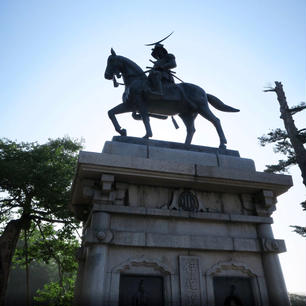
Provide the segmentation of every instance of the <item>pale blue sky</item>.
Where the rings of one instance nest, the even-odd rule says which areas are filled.
[[[49,138],[60,137],[67,135],[85,139],[86,150],[100,152],[106,140],[116,134],[105,112],[121,102],[122,88],[114,89],[112,83],[103,78],[106,61],[112,47],[120,54],[131,58],[143,68],[150,64],[150,49],[143,44],[159,40],[174,30],[174,34],[164,43],[168,51],[175,54],[177,62],[177,75],[185,81],[199,85],[228,104],[242,110],[239,114],[224,113],[211,109],[221,119],[228,141],[228,148],[239,150],[242,157],[254,158],[258,170],[262,172],[265,164],[275,161],[279,158],[270,148],[260,148],[257,138],[272,128],[282,126],[278,111],[279,107],[274,94],[261,92],[264,86],[277,80],[283,81],[289,104],[293,105],[305,100],[306,60],[306,2],[302,0],[277,0],[151,1],[118,1],[18,0],[1,0],[0,5],[0,101],[1,105],[0,120],[0,136],[23,141],[45,141]],[[288,252],[280,256],[289,292],[306,290],[305,274],[305,240],[290,231],[289,224],[305,224],[305,214],[297,204],[305,199],[305,189],[302,184],[297,170],[292,170],[295,184],[289,193],[279,198],[278,211],[272,215],[275,221],[274,230],[276,238],[286,239]],[[180,129],[176,131],[169,120],[162,122],[152,119],[153,138],[178,141],[184,141],[185,131],[179,119]],[[215,129],[204,119],[198,118],[196,122],[197,131],[193,143],[203,145],[218,146]],[[118,116],[122,126],[128,126],[128,133],[132,136],[144,136],[144,129],[141,122],[133,122],[130,115]],[[306,126],[302,115],[298,115],[295,122],[301,127]]]

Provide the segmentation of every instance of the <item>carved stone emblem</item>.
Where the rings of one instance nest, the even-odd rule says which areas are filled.
[[[263,251],[266,252],[279,253],[286,252],[286,248],[285,244],[283,240],[273,239],[266,238],[262,238],[261,241]]]
[[[87,246],[91,244],[98,244],[102,243],[104,244],[111,243],[111,242],[113,239],[114,235],[112,231],[108,230],[104,230],[96,231],[91,229],[87,229],[83,239],[84,241],[84,245]]]
[[[199,208],[199,204],[197,198],[192,192],[188,191],[183,191],[180,195],[178,199],[178,207],[186,211],[197,211]]]

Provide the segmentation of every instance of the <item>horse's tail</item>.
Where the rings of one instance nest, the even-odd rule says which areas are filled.
[[[207,98],[209,103],[215,108],[221,111],[228,112],[239,112],[240,110],[227,105],[222,102],[221,100],[214,96],[210,94],[207,94]]]

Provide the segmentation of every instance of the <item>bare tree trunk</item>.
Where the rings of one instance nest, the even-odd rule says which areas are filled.
[[[28,233],[26,229],[24,231],[25,239],[24,244],[25,252],[25,256],[26,274],[26,306],[30,306],[30,286],[29,273],[29,269],[28,252]]]
[[[12,260],[16,247],[19,236],[22,229],[28,222],[24,217],[19,219],[10,221],[7,225],[3,233],[0,238],[0,306],[4,306],[8,280]]]
[[[289,137],[290,141],[295,152],[296,156],[297,163],[300,169],[303,180],[304,185],[306,186],[306,151],[303,144],[298,136],[298,130],[295,125],[293,118],[288,106],[282,83],[275,81],[275,85],[276,85],[274,89],[264,90],[267,91],[276,91],[278,101],[280,105],[281,118],[284,122],[284,125]]]

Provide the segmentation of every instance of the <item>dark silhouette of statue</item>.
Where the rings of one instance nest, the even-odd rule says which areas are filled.
[[[158,42],[152,44],[148,44],[145,46],[150,46],[155,45],[151,52],[152,57],[156,59],[156,61],[150,61],[154,64],[151,71],[149,73],[148,77],[150,86],[152,90],[151,93],[162,96],[163,94],[163,87],[170,84],[174,84],[173,72],[170,70],[176,67],[175,56],[167,51],[161,43],[163,41],[169,37],[173,32],[165,38]]]
[[[145,291],[144,288],[144,281],[140,279],[138,287],[138,291],[136,293],[133,298],[133,306],[148,306],[148,296]]]
[[[226,297],[224,302],[224,306],[243,306],[243,304],[240,298],[236,295],[235,294],[236,287],[235,285],[231,285],[230,290],[230,295]]]
[[[115,51],[111,48],[111,54],[108,58],[105,73],[105,78],[109,80],[113,80],[115,88],[119,84],[116,79],[122,77],[124,82],[125,88],[123,95],[123,103],[118,105],[109,111],[108,114],[117,132],[123,136],[127,135],[126,129],[121,128],[116,118],[116,115],[128,112],[132,112],[134,119],[142,120],[145,126],[146,132],[144,138],[152,137],[152,132],[150,124],[150,116],[161,119],[165,119],[169,116],[179,115],[186,127],[187,133],[185,144],[190,145],[195,131],[194,121],[198,114],[210,121],[216,128],[220,141],[220,148],[225,149],[227,141],[222,128],[220,121],[209,109],[208,103],[219,110],[227,112],[238,112],[239,110],[225,104],[215,96],[206,93],[203,89],[196,85],[188,83],[184,83],[175,84],[173,78],[171,70],[176,66],[174,55],[168,53],[160,42],[166,39],[167,37],[155,44],[151,54],[156,60],[153,67],[148,71],[144,72],[138,65],[129,59],[122,56],[116,55]],[[145,74],[149,71],[149,77]]]

